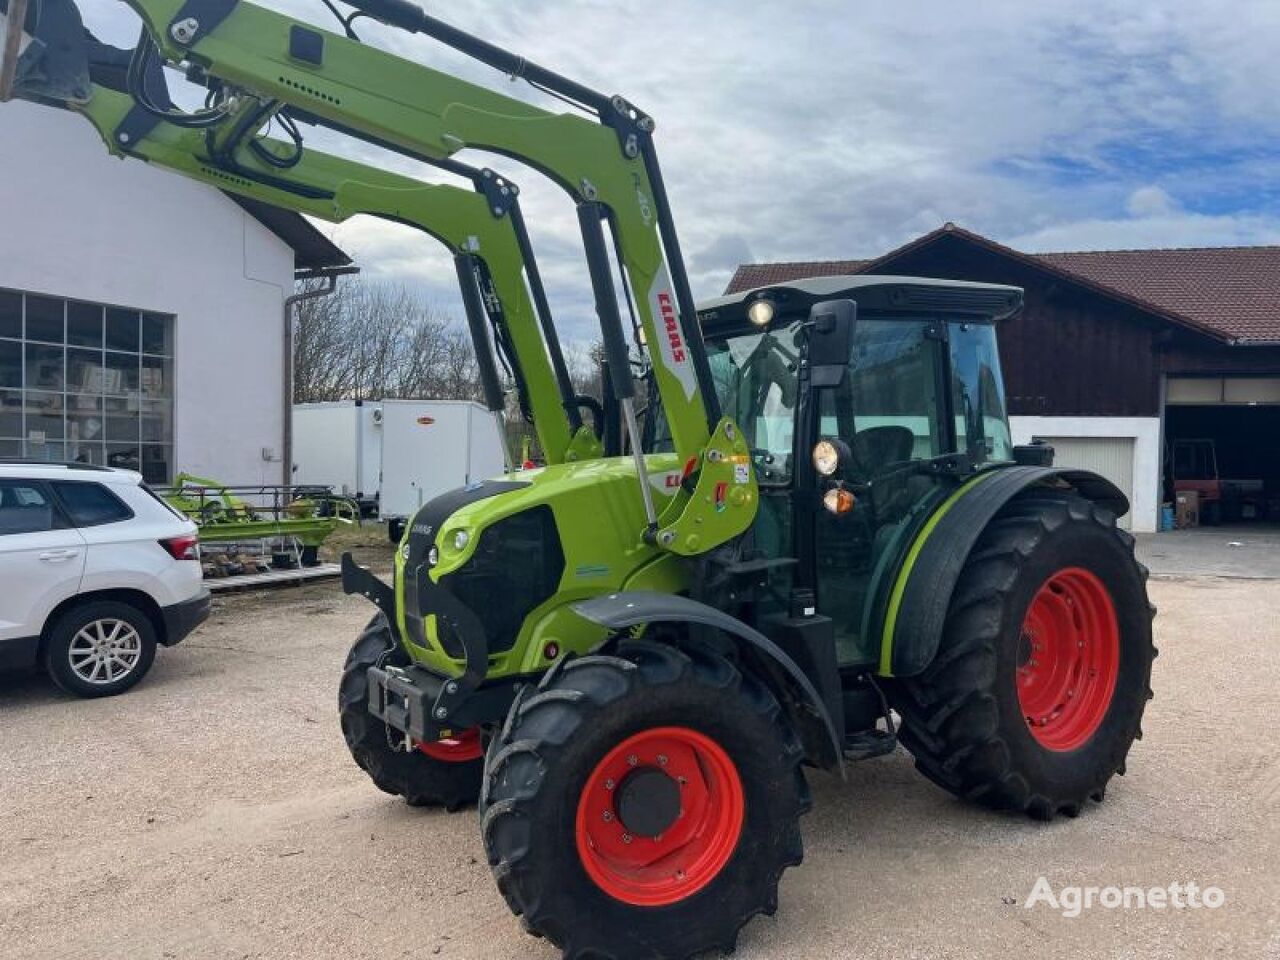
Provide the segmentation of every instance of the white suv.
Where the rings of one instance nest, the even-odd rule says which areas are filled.
[[[157,645],[173,646],[209,616],[209,593],[203,586],[196,526],[150,491],[136,472],[89,466],[0,461],[0,669],[41,665],[61,688],[78,696],[93,697],[122,693],[143,678],[152,665]]]

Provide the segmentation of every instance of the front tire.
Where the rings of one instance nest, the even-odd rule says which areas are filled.
[[[394,637],[386,617],[380,613],[371,620],[349,652],[342,675],[339,694],[340,725],[353,758],[381,791],[403,797],[410,806],[442,806],[453,812],[474,803],[479,794],[484,764],[480,733],[476,728],[433,744],[419,744],[409,752],[391,744],[394,739],[383,722],[369,712],[367,676],[368,668],[384,663],[403,665],[409,661]]]
[[[514,704],[502,733],[490,746],[481,806],[483,841],[500,890],[527,929],[561,947],[566,958],[658,958],[677,960],[711,949],[732,950],[740,929],[756,914],[775,912],[780,874],[803,859],[798,817],[808,809],[808,792],[800,766],[804,751],[767,687],[708,649],[637,640],[620,644],[616,656],[587,656],[565,662]]]
[[[49,675],[60,688],[79,697],[94,698],[121,694],[136,685],[151,668],[156,652],[155,629],[149,617],[137,607],[118,601],[94,601],[73,608],[62,614],[52,627],[44,651],[44,665]]]
[[[1148,699],[1154,649],[1145,570],[1135,559],[1133,537],[1116,526],[1113,514],[1078,496],[1036,492],[1017,497],[996,516],[973,549],[951,597],[940,646],[933,663],[919,676],[902,679],[893,687],[893,704],[902,717],[901,739],[926,777],[959,797],[996,808],[1023,811],[1039,819],[1077,815],[1089,798],[1100,801],[1113,774],[1123,772]]]

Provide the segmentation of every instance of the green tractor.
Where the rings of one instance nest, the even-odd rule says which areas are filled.
[[[428,36],[571,103],[589,115],[555,114],[361,44],[348,17],[339,36],[242,0],[126,0],[144,21],[144,38],[123,65],[129,103],[105,124],[107,64],[74,55],[85,35],[71,0],[0,0],[13,8],[0,88],[89,114],[116,150],[247,191],[272,189],[303,210],[336,167],[306,165],[300,144],[261,147],[269,119],[326,126],[434,163],[470,147],[505,154],[548,174],[576,204],[608,369],[593,436],[579,441],[578,399],[551,375],[520,383],[541,437],[556,427],[546,466],[471,485],[427,503],[408,525],[389,585],[344,557],[344,587],[379,608],[349,654],[338,695],[342,728],[353,757],[378,787],[415,805],[479,806],[481,837],[500,891],[524,925],[576,958],[680,958],[733,945],[744,923],[775,910],[780,875],[803,858],[799,820],[810,805],[805,768],[832,770],[906,746],[927,778],[964,799],[1045,819],[1078,814],[1123,769],[1151,690],[1152,612],[1131,537],[1115,526],[1129,505],[1114,484],[1086,471],[1054,468],[1049,447],[1011,445],[996,340],[997,324],[1020,309],[1021,292],[1008,286],[898,277],[837,277],[786,283],[695,306],[653,144],[654,121],[624,98],[605,96],[436,20],[404,0],[361,0],[356,11]],[[210,92],[204,110],[185,115],[158,97],[149,80],[159,62],[180,65]],[[553,354],[550,329],[520,310],[507,316],[510,349],[524,370],[541,370]],[[474,337],[490,408],[502,409],[492,344]],[[393,190],[333,209],[398,215]],[[150,120],[207,133],[177,150]],[[649,403],[638,406],[637,356]],[[342,184],[364,183],[370,175],[347,169]],[[163,140],[149,153],[134,137]]]

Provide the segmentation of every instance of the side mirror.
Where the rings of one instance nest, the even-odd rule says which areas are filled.
[[[856,302],[848,299],[818,302],[811,307],[809,318],[807,359],[811,370],[811,384],[815,387],[831,387],[839,385],[845,375],[850,359],[857,312]]]

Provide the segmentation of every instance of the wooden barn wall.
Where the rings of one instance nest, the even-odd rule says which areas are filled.
[[[1162,323],[1137,311],[958,238],[905,254],[876,272],[1004,283],[1025,288],[1025,306],[1020,315],[1001,325],[999,332],[1000,351],[1011,415],[1044,416],[1159,416],[1160,368],[1154,340]]]
[[[1160,359],[1161,369],[1169,375],[1195,375],[1280,376],[1280,347],[1204,345],[1186,336],[1177,336],[1161,347]]]

